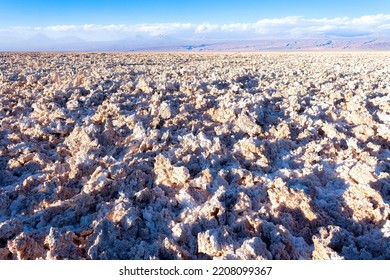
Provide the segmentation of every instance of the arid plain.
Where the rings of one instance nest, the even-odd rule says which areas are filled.
[[[0,259],[390,259],[390,52],[297,52],[290,53],[0,53]]]

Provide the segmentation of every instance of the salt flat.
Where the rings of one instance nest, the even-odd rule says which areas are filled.
[[[390,52],[312,52],[274,53],[28,53],[0,53],[0,259],[390,259]]]

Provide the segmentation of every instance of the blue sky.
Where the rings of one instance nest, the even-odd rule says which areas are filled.
[[[70,24],[127,24],[181,22],[201,23],[208,22],[218,24],[240,22],[253,22],[265,18],[277,18],[291,16],[301,16],[309,18],[336,17],[357,17],[365,15],[390,13],[390,0],[384,0],[351,0],[303,1],[273,0],[263,1],[259,0],[239,1],[186,0],[150,1],[146,0],[128,1],[102,0],[98,1],[84,0],[53,1],[31,0],[0,0],[0,27],[28,25],[40,26]]]
[[[390,0],[372,0],[368,1],[356,0],[299,1],[275,0],[264,1],[258,0],[225,1],[199,0],[176,1],[172,0],[164,1],[149,1],[145,0],[131,1],[90,1],[73,0],[63,1],[42,1],[0,0],[0,38],[19,37],[25,38],[40,32],[50,37],[57,38],[64,36],[76,36],[86,40],[110,40],[124,38],[132,34],[156,36],[196,37],[202,36],[220,38],[224,37],[233,38],[249,37],[290,36],[326,34],[353,36],[378,32],[390,32]]]

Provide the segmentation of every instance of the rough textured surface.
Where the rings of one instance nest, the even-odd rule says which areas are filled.
[[[390,94],[390,53],[373,53],[163,54],[0,54],[0,259],[390,259]]]

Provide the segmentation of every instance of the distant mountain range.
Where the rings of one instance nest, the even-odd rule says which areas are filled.
[[[317,51],[358,50],[390,50],[390,40],[369,37],[363,38],[358,38],[336,38],[328,39],[330,38],[318,39],[292,39],[288,40],[284,39],[266,40],[255,40],[223,42],[212,44],[199,48],[193,48],[196,49],[204,51],[301,51],[312,51],[319,50]]]
[[[191,40],[185,40],[167,36],[135,36],[126,38],[122,40],[108,41],[97,41],[93,42],[84,40],[75,36],[71,36],[54,39],[47,36],[41,33],[39,33],[27,39],[21,40],[16,40],[13,38],[0,38],[0,51],[56,51],[75,52],[80,51],[93,52],[108,51],[106,52],[121,51],[125,52],[132,51],[270,51],[329,50],[390,50],[390,39],[368,36],[347,37],[329,36],[323,38],[309,39],[264,39],[242,40],[215,40],[204,38],[198,38]]]

